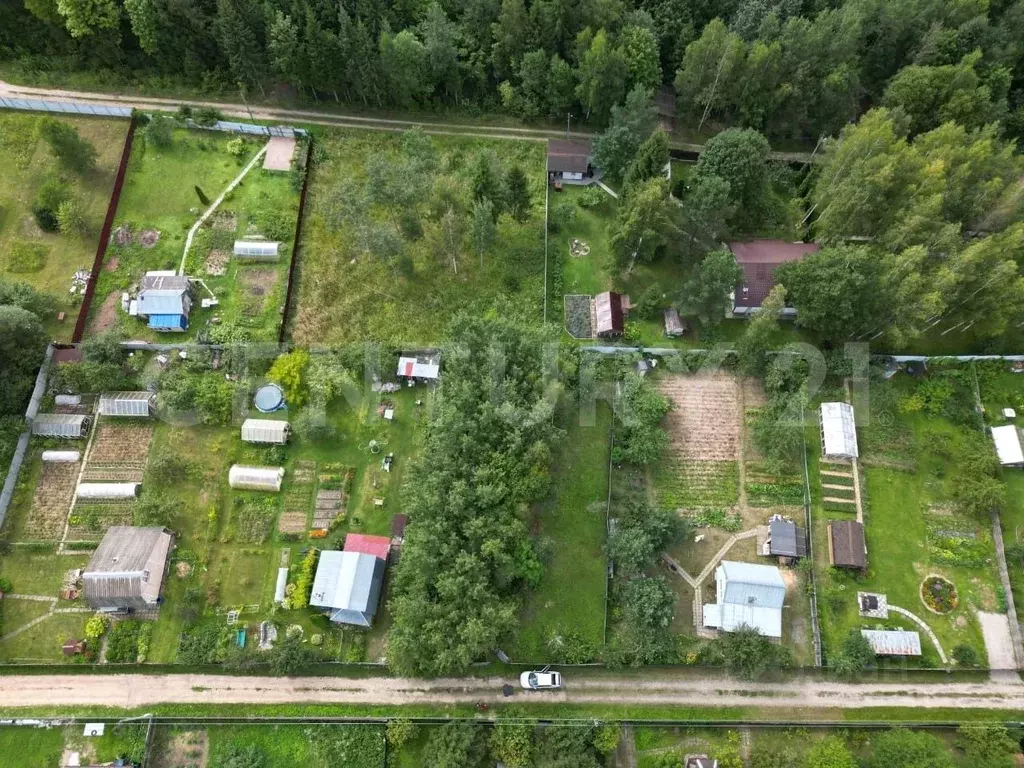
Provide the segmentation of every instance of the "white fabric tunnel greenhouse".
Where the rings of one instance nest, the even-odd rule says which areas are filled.
[[[283,444],[287,442],[290,430],[289,422],[281,420],[250,419],[245,420],[241,427],[241,439],[246,442],[253,443]]]
[[[279,257],[279,243],[271,241],[249,241],[242,240],[235,241],[233,250],[234,256],[241,260],[270,261],[276,261]]]
[[[80,451],[75,451],[46,450],[41,453],[42,462],[69,463],[77,463],[80,459]]]
[[[238,465],[233,465],[229,471],[229,484],[231,488],[236,489],[264,491],[276,492],[280,491],[285,471],[283,467],[258,467]]]
[[[854,411],[850,404],[841,402],[827,402],[820,405],[820,417],[822,448],[822,453],[825,458],[842,459],[853,459],[858,457],[858,451]]]
[[[289,571],[288,567],[280,567],[278,572],[275,590],[275,596],[274,601],[279,604],[283,602],[286,596],[286,591],[288,579]]]
[[[137,496],[141,485],[140,483],[79,483],[75,496],[79,499],[110,500],[132,499]]]
[[[59,394],[55,396],[54,401],[55,405],[62,406],[76,406],[80,405],[82,399],[80,395]]]

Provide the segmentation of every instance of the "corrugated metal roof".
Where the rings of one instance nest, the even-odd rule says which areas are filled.
[[[439,374],[440,352],[422,352],[420,353],[404,353],[399,358],[396,376],[414,378],[437,379]]]
[[[321,553],[310,597],[309,606],[330,609],[331,620],[368,626],[377,610],[384,570],[384,561],[370,555],[354,552],[326,551]]]
[[[112,526],[107,532],[92,556],[83,574],[85,597],[96,608],[140,607],[155,603],[158,597],[173,537],[167,529],[155,527]]]
[[[854,409],[850,404],[843,402],[827,402],[821,404],[819,411],[821,430],[823,455],[827,457],[854,458],[858,457],[858,449]]]
[[[623,315],[621,294],[614,292],[603,292],[594,297],[594,307],[596,319],[595,334],[600,335],[622,334],[623,330]]]
[[[770,555],[790,557],[805,557],[807,553],[806,539],[803,529],[799,528],[793,521],[779,519],[769,521]]]
[[[344,549],[345,552],[356,552],[371,555],[380,559],[387,560],[390,549],[390,538],[382,536],[377,536],[355,533],[350,533],[345,536]]]
[[[186,315],[181,314],[161,315],[154,314],[148,316],[148,327],[158,330],[186,330],[188,327],[188,319]]]
[[[156,290],[183,292],[189,290],[190,286],[190,278],[186,276],[180,276],[172,273],[171,275],[160,273],[152,272],[146,274],[143,278],[141,284],[141,289],[146,292]]]
[[[868,630],[862,629],[861,633],[869,642],[876,655],[895,656],[922,656],[922,651],[919,633],[915,631],[895,630]]]
[[[161,315],[186,315],[190,311],[191,305],[185,290],[166,290],[154,289],[141,291],[138,296],[137,313],[142,316]]]
[[[777,567],[733,561],[722,561],[716,571],[716,581],[725,579],[723,603],[730,603],[742,605],[780,608],[784,605],[786,589],[785,584]]]
[[[708,604],[704,606],[704,626],[716,628],[726,631],[735,631],[744,627],[755,629],[761,634],[767,637],[780,638],[782,634],[782,612],[780,608],[740,605],[729,603],[721,604]]]
[[[548,171],[556,171],[572,173],[587,173],[591,151],[591,142],[585,142],[557,139],[552,139],[548,141],[547,164]]]
[[[241,440],[248,442],[259,443],[282,444],[286,443],[289,435],[289,422],[282,420],[274,420],[247,418],[241,426]]]

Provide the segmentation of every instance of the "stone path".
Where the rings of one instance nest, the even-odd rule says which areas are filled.
[[[596,184],[613,198],[618,200],[619,195],[602,181],[597,181]]]
[[[1014,660],[1013,669],[1021,669],[1024,665],[1024,645],[1022,641],[1020,625],[1018,621],[1017,609],[1009,577],[1005,555],[1003,535],[998,511],[992,510],[992,523],[993,537],[1000,579],[1007,605],[1007,616]]]
[[[27,631],[55,614],[92,613],[92,608],[78,606],[62,608],[57,608],[57,598],[37,595],[7,594],[3,599],[8,600],[16,599],[37,602],[45,602],[50,604],[47,612],[18,627],[10,632],[0,637],[0,642],[8,641]]]
[[[919,626],[919,628],[925,632],[931,640],[938,653],[943,664],[948,665],[949,661],[937,637],[929,626],[920,618],[908,610],[889,603],[888,610],[901,615],[909,619]]]
[[[1006,614],[983,612],[977,613],[988,657],[988,666],[993,676],[1008,672],[1014,673],[1017,667],[1011,630],[1011,624]]]

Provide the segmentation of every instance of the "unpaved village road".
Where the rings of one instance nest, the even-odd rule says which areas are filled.
[[[172,675],[56,675],[0,676],[0,708],[98,706],[132,708],[163,704],[360,704],[373,705],[494,703],[530,700],[550,703],[664,705],[712,707],[753,707],[786,709],[859,708],[865,707],[986,708],[1024,711],[1024,684],[1015,678],[974,683],[846,683],[811,681],[760,684],[716,679],[641,679],[615,676],[573,681],[570,677],[564,690],[552,692],[527,692],[519,690],[513,700],[501,696],[501,685],[517,681],[503,678],[471,678],[424,680],[382,677],[359,679],[328,677],[290,678],[176,674]]]

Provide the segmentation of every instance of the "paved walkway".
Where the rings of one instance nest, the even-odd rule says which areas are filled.
[[[602,181],[597,181],[596,184],[613,198],[618,200],[619,195]]]
[[[889,603],[888,610],[901,615],[909,619],[919,626],[920,629],[928,635],[937,651],[943,664],[948,665],[949,661],[937,637],[927,623],[922,619],[907,609],[902,608]]]
[[[993,538],[1001,584],[1007,605],[1006,613],[1014,658],[1013,669],[1019,669],[1024,668],[1024,644],[1022,640],[1016,605],[1007,567],[1001,523],[998,511],[992,510],[992,520]]]
[[[981,628],[988,658],[988,665],[991,673],[996,674],[1015,671],[1017,667],[1011,633],[1011,625],[1007,615],[999,613],[979,612],[977,614]]]

